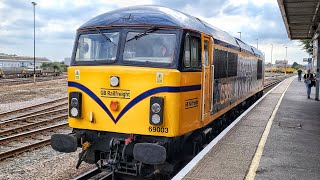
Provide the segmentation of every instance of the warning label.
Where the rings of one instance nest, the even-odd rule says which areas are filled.
[[[75,80],[80,80],[80,70],[75,70]]]
[[[156,75],[156,83],[159,84],[163,84],[164,78],[164,74],[160,72],[157,72]]]

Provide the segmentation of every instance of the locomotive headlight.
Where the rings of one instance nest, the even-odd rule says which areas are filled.
[[[69,95],[69,116],[73,118],[79,118],[81,117],[82,107],[81,108],[82,104],[82,96],[81,92],[70,92]]]
[[[79,113],[78,109],[74,107],[72,109],[71,107],[70,113],[72,117],[77,117]]]
[[[161,107],[158,103],[154,103],[153,105],[152,103],[151,109],[153,113],[159,113],[161,109]]]
[[[112,87],[116,87],[119,86],[119,77],[115,76],[111,76],[110,79],[110,84]]]
[[[154,125],[156,125],[160,124],[161,120],[160,116],[157,114],[153,114],[151,118],[151,120]]]
[[[159,125],[163,124],[163,116],[164,102],[164,98],[162,97],[151,97],[150,100],[150,116],[149,123],[153,125]]]

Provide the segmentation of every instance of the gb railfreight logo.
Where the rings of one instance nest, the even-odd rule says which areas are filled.
[[[116,89],[111,89],[101,88],[100,93],[101,93],[101,97],[112,98],[131,99],[130,98],[130,90]]]

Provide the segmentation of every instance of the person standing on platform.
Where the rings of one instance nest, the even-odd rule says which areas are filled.
[[[308,69],[306,74],[304,76],[304,81],[306,86],[308,98],[310,98],[311,91],[311,87],[315,84],[315,80],[314,76],[310,71],[310,69]]]
[[[302,71],[300,68],[297,72],[298,72],[298,81],[301,81]]]

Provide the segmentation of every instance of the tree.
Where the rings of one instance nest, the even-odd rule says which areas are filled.
[[[68,71],[67,70],[68,66],[61,62],[49,62],[47,63],[43,63],[42,66],[43,69],[51,69],[56,70],[62,72]]]
[[[302,46],[302,50],[305,50],[308,54],[312,55],[313,53],[313,44],[311,39],[303,39],[305,40],[300,40],[301,44],[299,45]]]
[[[301,68],[303,66],[301,65],[296,62],[294,62],[292,66],[292,68],[297,69]]]

